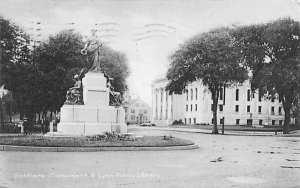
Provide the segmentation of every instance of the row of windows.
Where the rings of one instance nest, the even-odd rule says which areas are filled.
[[[184,123],[187,124],[187,123],[192,124],[192,123],[196,124],[196,118],[184,118]],[[252,125],[253,123],[253,119],[247,119],[247,125]],[[220,124],[223,125],[225,120],[223,119],[225,118],[220,118],[222,119],[218,119],[220,120]],[[260,124],[258,125],[263,125],[263,120],[261,119],[259,119],[258,123]],[[236,125],[240,125],[240,119],[236,119]],[[271,120],[272,125],[276,125],[277,121],[276,123],[276,120]],[[279,125],[283,125],[283,120],[280,120],[278,121]],[[212,118],[212,124],[214,124],[214,120]],[[193,123],[192,121],[193,119]]]
[[[142,113],[147,114],[147,110],[141,110],[140,108],[139,113],[140,114],[144,114]],[[131,109],[131,113],[135,113],[135,109]]]
[[[190,89],[190,100],[193,100],[194,93],[193,89]],[[195,100],[199,99],[198,98],[198,90],[199,89],[195,88]],[[186,90],[186,97],[187,97],[186,99],[188,102],[189,98],[189,90]]]
[[[186,110],[188,113],[189,109],[189,105],[186,105]],[[190,111],[193,111],[193,105],[190,105]],[[195,105],[195,111],[197,111],[198,110],[197,105],[196,103]]]
[[[247,125],[252,125],[253,123],[253,119],[247,119]],[[263,125],[263,120],[261,119],[259,119],[258,123],[260,124],[258,125]],[[240,125],[240,119],[236,119],[236,125]],[[272,125],[276,125],[277,121],[276,123],[276,120],[271,120]],[[279,120],[279,125],[283,125],[283,120]]]
[[[194,98],[194,93],[195,95],[195,100],[199,99],[198,98],[198,90],[199,89],[195,88],[195,92],[193,89],[187,90],[186,91],[186,99],[187,101],[190,100],[192,101]],[[225,89],[223,88],[221,88],[219,92],[219,100],[223,100],[225,96]],[[252,96],[254,99],[254,95],[251,94],[251,90],[249,88],[247,91],[247,101],[251,101]],[[239,101],[240,90],[238,89],[236,89],[235,93],[235,97],[236,101]],[[260,103],[262,99],[262,95],[260,91],[258,94],[258,99]],[[163,100],[163,89],[161,92],[161,103]],[[168,91],[166,91],[166,103],[168,100]],[[271,102],[274,102],[275,100],[275,98],[273,96],[271,99]],[[189,96],[189,92],[190,94],[190,99]],[[280,102],[281,102],[280,98],[279,101]],[[155,96],[157,97],[157,95]],[[157,102],[157,98],[156,99]],[[137,103],[136,105],[138,105]]]
[[[135,120],[137,117],[137,119],[141,116],[137,116],[131,115],[131,120]],[[147,120],[147,116],[142,116],[142,120]]]
[[[184,123],[187,124],[187,123],[191,124],[192,124],[192,118],[188,118],[189,121],[187,122],[187,118],[184,118]],[[196,124],[196,118],[193,118],[193,124]]]
[[[275,115],[275,107],[271,107],[271,114],[274,115]],[[262,112],[262,106],[258,106],[258,113],[261,114]],[[282,107],[279,107],[278,110],[278,114],[281,115],[282,115]],[[235,105],[235,112],[239,112],[239,105]],[[251,106],[249,105],[247,105],[247,112],[251,112]],[[223,109],[223,105],[219,105],[219,111],[221,111],[222,113]],[[213,111],[213,104],[211,104],[211,111]]]
[[[219,92],[219,100],[223,100],[225,96],[224,88],[221,88]],[[252,96],[254,99],[254,95],[251,96],[251,90],[249,90],[251,89],[247,90],[247,101],[251,101]],[[239,101],[240,96],[239,98],[240,93],[239,95],[239,89],[236,89],[235,94],[235,100],[238,101]],[[262,95],[259,91],[259,102],[261,102],[262,96]],[[275,100],[274,96],[272,99],[271,97],[271,102],[274,102]],[[278,101],[281,102],[281,100]],[[213,100],[213,95],[212,98]]]

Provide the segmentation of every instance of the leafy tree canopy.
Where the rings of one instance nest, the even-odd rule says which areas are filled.
[[[290,122],[290,110],[295,99],[300,87],[300,71],[299,67],[300,61],[300,23],[290,18],[283,18],[275,21],[264,24],[245,26],[237,28],[232,34],[236,39],[245,58],[245,62],[248,67],[250,67],[253,72],[253,76],[251,80],[251,85],[253,90],[259,89],[261,93],[265,93],[274,98],[278,95],[278,97],[282,102],[285,112],[284,132],[288,133],[288,126]]]

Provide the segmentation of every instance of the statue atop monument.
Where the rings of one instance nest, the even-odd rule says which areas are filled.
[[[92,29],[91,32],[92,33],[85,44],[84,48],[81,50],[81,54],[86,55],[87,57],[88,62],[92,65],[90,69],[90,71],[97,72],[101,72],[100,49],[100,48],[102,45],[98,40],[96,34],[97,30],[96,29]]]

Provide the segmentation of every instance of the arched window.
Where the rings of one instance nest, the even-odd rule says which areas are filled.
[[[195,97],[196,101],[198,97],[198,92],[196,87],[195,89]]]
[[[193,89],[191,89],[191,100],[193,100]]]

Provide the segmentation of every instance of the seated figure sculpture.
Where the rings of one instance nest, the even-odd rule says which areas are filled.
[[[66,99],[66,103],[77,104],[81,104],[82,102],[82,83],[79,77],[80,76],[76,74],[74,77],[75,82],[76,81],[73,87],[69,88],[68,92],[67,90]]]
[[[108,78],[107,81],[108,79],[107,83],[107,87],[110,89],[109,94],[110,99],[109,101],[110,105],[115,106],[120,106],[121,102],[122,104],[122,99],[121,94],[122,93],[114,91],[114,87],[111,85],[111,81],[113,81],[113,78]]]

